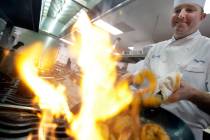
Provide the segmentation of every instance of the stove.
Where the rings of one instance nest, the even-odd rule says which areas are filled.
[[[38,127],[40,120],[37,114],[42,112],[41,111],[37,105],[33,103],[32,102],[34,95],[32,91],[31,91],[19,80],[11,78],[7,75],[0,73],[0,139],[3,140],[26,140],[30,133],[33,137],[32,139],[34,140],[39,138],[37,137],[38,131]],[[72,140],[65,132],[67,124],[63,119],[59,119],[55,122],[59,125],[56,129],[55,135],[56,139],[61,140]],[[47,139],[50,139],[48,140],[54,139],[49,136]]]

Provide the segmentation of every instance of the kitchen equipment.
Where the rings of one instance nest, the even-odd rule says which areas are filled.
[[[32,102],[34,95],[25,85],[18,80],[16,79],[11,78],[10,76],[0,72],[0,140],[26,140],[29,135],[29,134],[33,134],[33,139],[38,139],[37,137],[38,132],[38,128],[40,120],[39,115],[38,115],[41,111],[37,105],[33,103]],[[67,134],[66,133],[66,129],[67,125],[65,120],[61,119],[56,119],[55,121],[58,126],[55,133],[56,139],[63,140],[71,140]],[[47,135],[48,139],[53,139],[55,138],[50,138]]]
[[[14,140],[25,140],[30,133],[37,134],[39,119],[36,114],[40,112],[38,107],[31,103],[33,96],[20,82],[11,78],[7,75],[0,73],[0,139],[7,140],[7,139]],[[161,108],[145,108],[141,113],[141,119],[143,123],[152,122],[157,123],[165,129],[172,140],[195,140],[195,139],[190,129],[182,120],[171,113]],[[57,137],[63,140],[68,139],[72,139],[66,135],[65,131],[66,125],[62,119],[55,122],[59,122],[59,126],[55,133]]]
[[[159,108],[151,108],[143,109],[142,113],[141,114],[141,120],[145,123],[151,122],[156,123],[163,127],[166,131],[170,137],[171,140],[195,140],[194,136],[190,128],[179,118],[173,114],[166,110],[162,108],[158,107]]]

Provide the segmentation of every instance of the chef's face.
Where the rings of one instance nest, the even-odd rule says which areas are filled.
[[[174,35],[176,39],[182,38],[187,36],[191,34],[196,31],[199,27],[202,20],[204,20],[206,15],[203,13],[202,8],[195,4],[181,4],[174,8],[174,10],[171,19],[171,23],[172,27],[174,30]]]

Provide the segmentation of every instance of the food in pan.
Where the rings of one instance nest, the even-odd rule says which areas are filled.
[[[140,140],[170,140],[170,139],[167,133],[160,125],[153,123],[147,123],[149,124],[144,124],[141,129],[140,134]]]
[[[153,73],[147,70],[145,70],[138,73],[138,74],[134,76],[130,75],[127,75],[120,80],[127,80],[132,83],[138,84],[142,84],[145,79],[149,82],[149,86],[142,88],[138,89],[133,95],[133,100],[130,106],[114,117],[104,122],[100,122],[101,129],[102,135],[103,135],[105,139],[110,140],[170,140],[170,139],[166,131],[160,125],[153,123],[145,123],[140,121],[140,116],[139,115],[141,111],[142,107],[155,107],[160,105],[162,101],[161,97],[154,95],[154,92],[157,85],[157,82],[155,77]]]

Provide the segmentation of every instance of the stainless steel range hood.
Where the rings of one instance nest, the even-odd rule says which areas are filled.
[[[67,28],[73,24],[76,20],[79,13],[82,9],[88,12],[91,9],[101,1],[102,0],[85,0],[87,1],[81,0],[43,0],[40,24],[40,30],[44,32],[46,32],[55,36],[60,37]]]
[[[132,1],[134,0],[43,0],[42,2],[41,15],[39,29],[40,31],[59,38],[66,36],[68,34],[72,24],[76,21],[81,10],[85,10],[91,18],[92,19],[99,17],[105,13],[111,12],[111,9],[115,9],[117,7],[123,6],[123,3]]]

